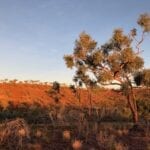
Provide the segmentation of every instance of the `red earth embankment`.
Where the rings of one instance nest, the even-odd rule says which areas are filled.
[[[31,104],[35,103],[33,102],[39,103],[42,105],[46,106],[49,104],[54,104],[55,102],[53,98],[47,93],[51,88],[51,86],[47,85],[39,84],[19,83],[0,83],[0,102],[3,106],[7,106],[7,105],[9,101],[13,101],[16,105],[20,103],[25,102]],[[123,96],[121,92],[112,90],[101,89],[97,89],[92,92],[92,105],[97,107],[103,104],[104,105],[125,105],[127,104],[124,96]],[[79,100],[76,95],[76,94],[73,93],[70,88],[66,87],[61,87],[59,96],[60,98],[60,103],[64,104],[65,105],[80,105],[85,106],[83,107],[89,106],[90,102],[88,96],[88,92],[83,89],[79,89],[78,94],[80,93],[80,102],[79,104]],[[135,89],[135,94],[138,99],[150,99],[150,93],[149,89]]]

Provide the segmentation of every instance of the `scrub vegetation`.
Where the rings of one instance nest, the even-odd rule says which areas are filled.
[[[47,82],[43,83],[34,80],[21,82],[16,79],[10,81],[7,79],[1,81],[0,86],[0,149],[5,150],[90,150],[150,150],[150,73],[150,68],[144,68],[144,61],[140,54],[144,52],[140,48],[142,43],[144,45],[144,40],[150,31],[150,15],[147,13],[140,15],[137,21],[142,30],[139,32],[134,28],[127,34],[120,28],[113,31],[113,33],[108,42],[100,46],[98,44],[90,35],[85,32],[82,32],[77,39],[72,53],[63,56],[67,67],[75,70],[73,81],[74,81],[74,85],[67,86],[56,81],[52,83]],[[108,87],[111,85],[118,88],[109,89],[104,87]]]

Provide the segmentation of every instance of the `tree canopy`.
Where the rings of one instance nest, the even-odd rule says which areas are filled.
[[[78,82],[82,82],[87,86],[91,86],[92,84],[103,83],[108,82],[113,80],[117,80],[122,83],[123,82],[128,78],[126,77],[130,78],[133,75],[138,71],[143,68],[144,64],[144,62],[143,58],[139,55],[141,51],[140,50],[140,44],[143,42],[145,34],[150,31],[150,15],[145,13],[145,14],[140,15],[140,16],[137,22],[142,28],[142,34],[140,42],[136,39],[137,35],[137,29],[133,29],[126,35],[123,30],[124,29],[119,28],[115,30],[114,31],[109,41],[99,47],[98,46],[97,42],[88,34],[84,32],[82,32],[79,36],[79,37],[75,42],[75,46],[72,54],[70,55],[65,55],[64,57],[67,67],[72,69],[74,67],[76,68],[76,72],[74,77]],[[133,44],[135,43],[137,44],[134,48]]]
[[[67,66],[67,67],[72,69],[74,67],[76,70],[75,75],[73,80],[80,85],[84,84],[87,88],[91,88],[98,85],[107,83],[110,84],[114,81],[118,81],[117,83],[121,86],[121,90],[125,92],[133,117],[134,121],[136,122],[138,121],[138,117],[136,101],[134,95],[133,86],[132,82],[135,81],[136,84],[139,85],[141,84],[149,86],[150,84],[150,70],[143,70],[144,64],[144,60],[140,55],[141,51],[140,46],[144,40],[146,34],[150,32],[150,14],[145,13],[140,15],[137,21],[137,23],[142,29],[141,39],[139,41],[139,36],[136,28],[131,29],[127,35],[121,28],[119,28],[114,30],[110,40],[104,44],[98,47],[98,44],[90,35],[83,31],[79,36],[79,37],[75,42],[75,46],[72,54],[63,56]]]

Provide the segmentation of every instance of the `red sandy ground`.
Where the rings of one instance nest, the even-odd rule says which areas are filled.
[[[45,106],[49,104],[54,104],[54,101],[47,92],[51,87],[48,85],[37,84],[21,83],[0,83],[0,102],[3,106],[7,106],[7,105],[9,101],[13,101],[16,105],[22,102],[30,103],[31,104],[35,102],[40,103],[40,104]],[[126,103],[126,101],[124,97],[121,92],[117,92],[113,90],[96,89],[92,94],[92,105],[95,106],[101,105],[107,102],[108,105]],[[77,98],[73,92],[67,87],[61,87],[60,93],[61,97],[60,101],[62,104],[69,105],[79,105],[79,100]],[[80,104],[83,106],[89,106],[89,104],[88,95],[86,90],[80,90],[81,96],[81,102]],[[135,93],[139,96],[137,97],[143,98],[150,97],[149,90],[150,89],[143,89],[141,90],[136,90]]]
[[[40,105],[48,106],[48,104],[53,104],[55,103],[53,98],[49,96],[47,92],[51,87],[47,85],[35,84],[15,83],[0,83],[0,104],[6,107],[9,101],[13,101],[16,105],[20,103],[25,102],[31,104],[35,102],[42,104]],[[117,105],[122,106],[127,105],[127,103],[124,96],[123,96],[121,92],[117,92],[113,90],[96,89],[92,94],[92,102],[93,106],[97,107],[101,105],[108,105],[112,107]],[[61,95],[60,103],[64,104],[65,105],[71,105],[76,106],[80,104],[83,106],[88,106],[89,104],[88,95],[86,90],[80,90],[81,94],[81,103],[79,103],[79,101],[76,97],[68,87],[61,87],[60,91]],[[134,150],[139,149],[144,150],[146,149],[145,144],[145,143],[149,143],[149,137],[132,137],[128,136],[130,137],[123,137],[122,141],[126,143],[130,146],[130,150]],[[150,89],[137,89],[133,92],[135,92],[136,98],[144,100],[150,100]],[[61,145],[62,148],[62,143],[57,141],[55,144],[53,140],[51,144],[47,144],[46,147],[50,145],[52,148],[52,144],[54,147]],[[92,146],[94,145],[92,142]],[[45,129],[45,124],[44,127]]]

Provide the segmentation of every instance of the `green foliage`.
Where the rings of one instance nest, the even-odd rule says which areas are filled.
[[[35,103],[29,106],[29,104],[23,103],[19,104],[21,105],[15,106],[14,106],[12,102],[10,102],[7,108],[4,109],[4,107],[0,112],[0,121],[2,121],[8,119],[23,118],[29,123],[50,123],[51,121],[48,115],[48,110],[44,108],[43,108],[39,105],[41,104]]]
[[[134,80],[137,86],[144,85],[148,87],[150,86],[150,69],[145,69],[139,72],[136,72],[134,76]]]
[[[139,112],[140,115],[143,116],[148,115],[150,112],[150,100],[138,100],[137,103],[138,108]]]
[[[144,32],[150,32],[150,14],[145,13],[145,14],[140,15],[140,16],[138,20],[138,24],[143,28]]]
[[[127,82],[123,82],[125,83],[121,84],[121,90],[126,97],[129,93],[129,89],[128,91],[129,87],[129,84]]]
[[[59,93],[60,91],[60,85],[56,80],[54,83],[53,81],[52,90],[53,90]]]
[[[142,72],[137,72],[134,76],[134,81],[138,87],[139,86],[142,84],[143,80],[143,76]]]
[[[57,104],[63,95],[60,93],[60,84],[56,81],[54,82],[53,83],[53,84],[51,88],[50,88],[48,92],[47,90],[47,94],[51,97],[52,97],[53,101],[54,100]]]
[[[148,86],[149,88],[150,84],[150,69],[144,69],[143,72],[143,81],[144,85]]]
[[[76,67],[76,74],[74,78],[74,80],[77,84],[81,86],[83,82],[85,85],[90,86],[90,85],[92,81],[89,74],[90,70],[94,69],[93,66],[99,64],[99,63],[102,59],[103,55],[99,50],[95,50],[97,43],[92,39],[90,35],[84,32],[80,34],[79,39],[76,40],[75,45],[74,51],[72,55],[66,55],[65,54],[64,59],[68,68]],[[92,67],[89,69],[90,65]]]
[[[110,81],[113,79],[112,74],[110,71],[103,71],[105,72],[100,72],[99,76],[98,81],[101,83],[105,82]]]
[[[77,90],[74,85],[70,85],[69,87],[74,94],[78,91]]]
[[[74,67],[73,57],[69,55],[66,55],[65,54],[64,59],[66,63],[67,67],[72,69],[73,65]]]
[[[129,46],[131,43],[131,41],[128,36],[124,34],[122,29],[118,29],[114,30],[114,32],[112,38],[113,43],[116,49],[116,50],[120,50],[120,49],[124,47],[122,46],[126,46],[129,47]]]
[[[97,46],[97,42],[88,34],[84,32],[80,34],[78,38],[75,43],[75,47],[71,55],[64,55],[64,59],[68,68],[72,68],[75,67],[76,71],[74,79],[75,79],[76,84],[83,83],[86,87],[91,89],[95,86],[105,83],[111,83],[115,80],[119,81],[122,90],[126,96],[129,102],[130,109],[132,110],[134,122],[138,122],[138,116],[136,103],[133,92],[132,80],[136,72],[143,69],[144,61],[142,57],[140,57],[140,44],[144,41],[144,37],[145,33],[150,31],[150,14],[141,14],[137,22],[143,29],[141,40],[137,41],[136,37],[137,35],[137,31],[135,28],[130,31],[128,35],[124,33],[123,29],[115,29],[109,41],[99,47]],[[143,77],[142,81],[146,86],[150,85],[150,73],[146,71],[147,72],[143,72]],[[135,81],[140,81],[140,77],[136,77]],[[136,51],[134,50],[134,46],[136,47]]]
[[[74,66],[76,69],[75,77],[76,79],[76,83],[82,82],[83,83],[88,87],[89,87],[91,82],[96,84],[109,81],[116,80],[122,81],[121,83],[125,81],[127,84],[127,77],[132,76],[134,75],[136,71],[141,70],[144,64],[144,63],[143,59],[139,56],[139,45],[144,41],[139,41],[137,45],[136,45],[138,52],[133,50],[133,46],[135,38],[137,35],[137,31],[135,28],[130,31],[128,35],[124,34],[123,29],[115,29],[111,38],[108,42],[103,45],[99,47],[97,46],[97,42],[88,34],[84,32],[80,34],[78,39],[77,39],[75,43],[75,47],[72,54],[70,55],[65,55],[64,57],[67,67],[72,69]],[[149,32],[150,24],[150,16],[147,14],[143,14],[139,17],[138,22],[138,24],[144,29],[143,34],[146,32]],[[128,77],[128,81],[129,83],[129,79]]]
[[[93,51],[95,48],[97,44],[97,43],[96,41],[92,39],[90,35],[84,32],[83,32],[79,35],[79,39],[76,40],[75,45],[74,52],[74,56],[78,58],[79,60],[79,58],[83,59],[86,58],[87,53]]]
[[[93,52],[92,56],[93,64],[96,65],[100,65],[98,64],[102,63],[103,59],[103,55],[102,51],[98,50],[97,50]]]

